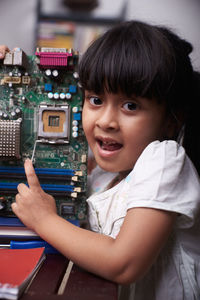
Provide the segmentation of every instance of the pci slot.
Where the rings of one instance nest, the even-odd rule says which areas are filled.
[[[78,177],[76,176],[63,175],[45,174],[37,174],[38,177],[40,181],[45,181],[50,180],[57,181],[62,182],[60,181],[69,182],[76,182],[78,181]],[[0,172],[0,178],[5,179],[10,179],[14,180],[18,179],[24,180],[22,181],[26,180],[26,176],[25,173],[16,173]]]
[[[47,168],[35,168],[35,171],[37,175],[40,174],[46,174],[63,175],[67,175],[72,176],[77,174],[77,172],[79,172],[79,176],[81,176],[81,171],[69,169],[65,169]],[[24,168],[22,167],[7,167],[1,166],[0,169],[0,173],[3,172],[12,172],[25,174]]]
[[[40,168],[35,168],[35,171],[40,181],[41,180],[53,180],[57,181],[74,182],[78,182],[80,177],[82,176],[82,172],[80,171],[73,170],[69,169],[60,169]],[[5,179],[20,179],[25,180],[26,178],[25,171],[23,167],[0,167],[0,178]]]
[[[58,191],[75,192],[79,192],[79,187],[75,187],[70,185],[61,185],[45,184],[41,184],[42,189],[44,189],[46,191]],[[17,187],[19,183],[15,183],[11,182],[7,183],[8,182],[2,182],[4,183],[0,183],[0,191],[4,189],[8,189],[17,190]]]

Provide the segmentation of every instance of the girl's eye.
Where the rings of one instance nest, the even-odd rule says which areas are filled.
[[[138,105],[134,102],[128,102],[123,105],[123,106],[125,110],[130,111],[135,111],[138,107]]]
[[[89,100],[90,103],[95,106],[101,105],[102,103],[101,99],[97,97],[90,97]]]

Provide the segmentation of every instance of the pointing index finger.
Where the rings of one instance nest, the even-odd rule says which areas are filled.
[[[25,162],[24,166],[27,179],[28,184],[31,190],[32,189],[37,190],[41,190],[41,187],[37,176],[35,172],[34,168],[32,164],[32,161],[29,159],[28,158]]]

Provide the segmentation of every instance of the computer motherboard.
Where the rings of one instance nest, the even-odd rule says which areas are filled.
[[[81,113],[82,109],[82,93],[78,81],[77,65],[79,56],[77,52],[63,48],[37,48],[35,54],[31,56],[26,55],[22,49],[18,48],[6,54],[4,60],[0,61],[0,216],[9,217],[14,216],[11,209],[11,204],[15,199],[18,184],[22,182],[27,183],[23,166],[26,158],[31,158],[42,188],[56,199],[58,214],[66,219],[79,220],[86,220],[87,153],[87,144],[82,127]]]

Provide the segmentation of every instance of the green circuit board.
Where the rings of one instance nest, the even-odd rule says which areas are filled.
[[[82,93],[78,81],[77,65],[78,61],[78,53],[64,48],[37,48],[34,56],[28,56],[20,49],[7,53],[4,60],[0,61],[0,216],[14,216],[11,209],[11,204],[14,200],[17,192],[17,185],[21,182],[27,183],[23,166],[26,158],[31,158],[43,190],[55,197],[59,215],[66,219],[72,219],[85,220],[86,214],[87,157],[87,143],[83,132],[81,115],[82,109]]]

